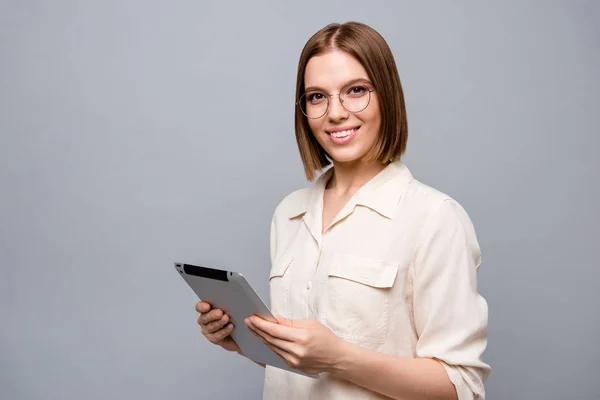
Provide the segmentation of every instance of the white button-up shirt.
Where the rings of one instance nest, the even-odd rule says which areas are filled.
[[[293,192],[280,203],[274,214],[271,227],[271,251],[270,292],[272,312],[291,319],[315,318],[344,340],[381,352],[406,357],[426,357],[436,359],[444,366],[461,400],[485,397],[484,382],[491,368],[481,360],[487,341],[488,310],[486,301],[477,293],[477,271],[481,262],[480,250],[472,223],[463,208],[452,198],[415,180],[404,163],[395,160],[356,192],[339,213],[326,231],[322,233],[323,198],[325,187],[332,174],[332,168],[309,187]],[[315,379],[267,366],[265,376],[264,399],[383,399],[387,397],[324,373]]]

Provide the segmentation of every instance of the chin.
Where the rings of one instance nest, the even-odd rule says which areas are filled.
[[[328,153],[333,160],[338,163],[353,163],[358,161],[362,158],[363,154],[358,154],[354,152],[338,152],[340,151],[336,152]]]

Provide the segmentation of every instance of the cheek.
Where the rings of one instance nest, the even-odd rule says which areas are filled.
[[[373,101],[372,99],[370,106],[369,107],[370,115],[369,117],[373,124],[378,125],[380,124],[381,118],[381,114],[379,102],[377,100]]]
[[[321,120],[308,119],[308,123],[309,127],[313,135],[318,139],[319,136],[322,129],[322,124]]]
[[[367,113],[363,114],[361,119],[370,126],[370,130],[376,137],[381,128],[381,115],[377,104],[377,107],[375,107]]]

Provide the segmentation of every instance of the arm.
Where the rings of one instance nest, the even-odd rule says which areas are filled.
[[[342,378],[369,389],[396,399],[408,400],[427,399],[453,400],[458,398],[456,392],[446,372],[440,363],[434,360],[426,358],[404,358],[378,352],[342,341],[339,360],[332,368],[331,373],[335,376]]]
[[[484,383],[490,371],[489,366],[483,362],[482,357],[487,345],[488,309],[486,301],[477,291],[477,275],[481,260],[481,253],[473,225],[465,210],[455,200],[449,199],[442,203],[437,211],[433,212],[423,228],[411,266],[413,270],[413,295],[415,328],[419,338],[416,347],[416,357],[435,359],[443,366],[455,387],[459,400],[485,399]]]
[[[396,399],[407,400],[436,399],[456,399],[456,392],[441,364],[431,359],[415,359],[394,356],[373,351],[344,341],[316,320],[290,320],[277,316],[279,324],[272,323],[253,315],[245,321],[252,331],[291,366],[308,373],[316,374],[326,372],[364,387]]]

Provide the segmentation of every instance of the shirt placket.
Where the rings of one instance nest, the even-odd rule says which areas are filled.
[[[314,262],[314,268],[309,274],[309,278],[305,287],[306,293],[306,297],[307,311],[309,316],[318,317],[318,292],[321,285],[320,284],[322,280],[320,276],[321,276],[320,265],[322,260],[323,254],[323,249],[325,242],[325,238],[323,237],[320,242],[316,259]]]

